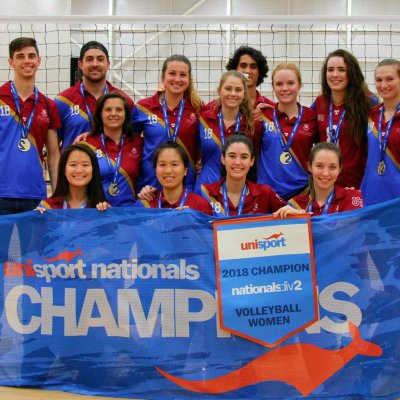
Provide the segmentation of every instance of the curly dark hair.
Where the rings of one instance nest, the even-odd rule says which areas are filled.
[[[240,57],[244,55],[248,55],[256,61],[259,70],[259,74],[257,82],[257,87],[264,82],[264,78],[266,78],[269,70],[266,57],[260,51],[246,45],[242,45],[236,50],[233,55],[229,60],[226,66],[226,70],[236,70],[239,63]]]

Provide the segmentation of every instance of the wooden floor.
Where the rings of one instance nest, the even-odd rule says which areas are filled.
[[[49,391],[33,389],[25,389],[5,387],[0,387],[0,400],[96,400],[114,400],[117,398],[111,397],[105,397],[91,396],[72,394],[64,392],[54,391]]]

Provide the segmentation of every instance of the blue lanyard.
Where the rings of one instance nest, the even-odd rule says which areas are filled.
[[[115,167],[114,169],[111,162],[106,150],[105,136],[103,132],[102,132],[100,136],[107,162],[110,175],[113,175],[112,184],[116,183],[119,172],[122,156],[122,151],[124,143],[124,139],[125,135],[123,134],[122,134],[120,142],[120,147],[118,155],[116,160]]]
[[[179,129],[181,122],[184,109],[184,98],[181,99],[179,107],[178,114],[175,125],[173,135],[171,135],[170,128],[170,123],[169,123],[167,107],[165,96],[163,96],[162,101],[162,109],[166,130],[167,132],[168,140],[172,140],[172,141],[176,142],[178,134]]]
[[[338,123],[336,127],[336,131],[334,133],[333,124],[333,102],[332,98],[330,99],[329,114],[328,120],[329,126],[329,135],[330,141],[337,145],[338,142],[341,128],[346,112],[344,108],[340,116]]]
[[[380,113],[378,124],[378,138],[380,153],[380,162],[383,162],[384,157],[386,150],[389,136],[393,123],[395,115],[399,112],[400,108],[400,103],[399,103],[394,114],[387,124],[387,128],[385,134],[382,130],[382,123],[384,112],[384,108],[383,104]]]
[[[84,87],[83,82],[81,82],[80,87],[80,92],[83,98],[85,104],[86,110],[90,125],[92,122],[92,114],[89,107],[88,106],[85,95],[84,91]],[[107,83],[105,84],[103,91],[103,95],[107,94],[109,91],[109,89]]]
[[[228,194],[226,186],[226,181],[223,181],[222,186],[223,201],[224,205],[225,212],[225,216],[229,216],[230,215],[229,208],[229,201]],[[248,185],[244,184],[238,205],[238,210],[237,215],[239,216],[242,214],[245,200],[247,192],[247,186]]]
[[[328,214],[328,212],[334,197],[335,190],[333,189],[329,195],[323,208],[322,215],[324,215]],[[307,208],[307,212],[312,212],[312,208],[314,200],[315,199],[310,199],[310,201]]]
[[[63,205],[63,209],[70,209],[70,207],[66,200],[64,198]],[[79,209],[83,209],[86,208],[88,202],[86,200],[79,208]]]
[[[223,107],[221,107],[218,113],[218,117],[220,134],[222,146],[226,145],[225,144],[225,132],[223,123],[222,108]],[[241,114],[242,113],[238,112],[236,118],[234,134],[238,132],[240,127]]]
[[[38,89],[34,86],[34,106],[27,120],[27,124],[24,124],[21,115],[21,109],[20,105],[19,96],[14,84],[12,80],[10,83],[13,96],[14,100],[17,110],[19,118],[19,124],[21,128],[21,138],[23,139],[27,139],[30,130],[33,122],[33,119],[39,95]]]
[[[177,207],[182,207],[185,205],[188,195],[188,189],[186,188],[185,187],[183,195]],[[162,205],[162,191],[160,191],[158,198],[158,208],[163,208]]]
[[[273,113],[274,122],[277,132],[278,133],[281,145],[284,152],[288,152],[294,139],[295,134],[296,134],[302,119],[303,113],[303,107],[304,106],[300,105],[299,113],[294,126],[290,134],[286,144],[285,144],[283,132],[282,132],[276,111],[276,108],[274,108]]]

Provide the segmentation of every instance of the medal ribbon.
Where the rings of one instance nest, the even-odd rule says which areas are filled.
[[[184,193],[177,207],[181,207],[185,205],[188,195],[188,190],[186,187],[184,190]],[[158,197],[158,208],[163,208],[162,205],[162,191],[161,191]]]
[[[222,184],[222,188],[223,200],[225,212],[225,216],[229,216],[229,200],[226,186],[226,182],[225,180]],[[247,192],[247,186],[248,185],[244,184],[238,205],[238,210],[237,215],[239,216],[242,214],[245,200]]]
[[[90,126],[92,122],[92,114],[89,107],[88,106],[85,95],[84,91],[84,87],[83,82],[81,82],[80,87],[80,92],[83,98],[85,104],[86,112],[89,120]],[[109,91],[109,89],[107,83],[105,84],[103,91],[103,95],[107,94]]]
[[[173,135],[171,135],[170,128],[170,123],[169,123],[167,107],[165,96],[163,96],[162,101],[162,108],[163,116],[167,133],[168,139],[173,141],[176,142],[178,134],[179,129],[181,122],[184,109],[184,98],[181,99],[179,107],[178,114],[175,125]]]
[[[108,164],[109,174],[114,176],[113,177],[112,184],[116,184],[117,179],[119,172],[122,156],[122,150],[123,148],[125,135],[123,134],[122,134],[120,142],[120,147],[118,155],[116,160],[115,167],[114,169],[111,162],[106,150],[105,136],[103,132],[102,132],[100,136],[106,158],[107,164]]]
[[[384,112],[384,106],[382,106],[379,117],[378,126],[378,138],[380,153],[380,162],[384,162],[383,161],[386,150],[389,136],[392,126],[395,115],[399,112],[400,108],[400,103],[399,103],[394,114],[387,124],[387,128],[385,134],[382,130],[382,123]]]
[[[294,139],[295,134],[296,134],[302,119],[303,113],[303,107],[304,106],[300,105],[299,112],[298,116],[291,132],[288,139],[286,144],[285,145],[284,136],[277,116],[276,109],[275,107],[273,111],[273,116],[274,122],[277,132],[278,133],[281,145],[284,152],[288,152]]]
[[[328,214],[329,209],[333,200],[333,199],[335,191],[334,188],[329,195],[323,208],[322,215],[324,215]],[[307,212],[312,212],[312,207],[314,200],[315,199],[311,199],[311,200],[307,207]]]
[[[344,118],[346,111],[344,108],[341,114],[337,125],[335,135],[333,132],[333,102],[332,98],[330,99],[329,114],[328,120],[329,126],[329,133],[330,141],[337,145],[338,142],[341,128]]]
[[[19,96],[14,84],[12,80],[10,83],[13,96],[14,100],[17,110],[19,118],[19,124],[21,128],[21,139],[27,139],[30,130],[33,122],[33,119],[36,107],[38,101],[39,93],[38,89],[34,86],[34,106],[27,120],[26,126],[23,122],[21,115]]]
[[[225,134],[223,120],[222,111],[222,107],[221,107],[218,113],[218,117],[220,134],[222,146],[226,145],[225,144]],[[239,131],[240,125],[241,114],[242,113],[238,112],[236,117],[235,128],[234,133],[237,133]]]

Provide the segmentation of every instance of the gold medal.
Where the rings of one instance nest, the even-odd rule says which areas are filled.
[[[31,145],[30,140],[26,138],[23,138],[19,140],[18,145],[18,149],[23,152],[27,152],[30,149]]]
[[[108,192],[109,194],[114,197],[118,195],[120,192],[119,188],[117,184],[118,183],[112,183],[109,185]]]
[[[384,162],[383,160],[379,162],[377,170],[379,175],[383,175],[383,174],[385,171],[386,167]]]
[[[290,164],[292,160],[292,154],[291,156],[290,152],[283,151],[280,156],[280,160],[281,164],[286,165]]]

